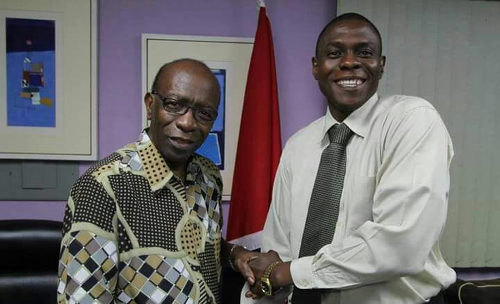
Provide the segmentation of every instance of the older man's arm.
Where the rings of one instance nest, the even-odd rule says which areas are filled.
[[[90,302],[115,303],[115,289],[117,284],[119,259],[118,250],[118,245],[113,228],[114,201],[102,186],[90,175],[86,174],[81,177],[73,187],[67,204],[63,228],[63,236],[61,246],[61,254],[59,262],[57,296],[58,304]]]

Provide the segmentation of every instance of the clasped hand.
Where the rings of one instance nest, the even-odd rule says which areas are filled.
[[[234,265],[241,274],[243,275],[250,286],[250,290],[245,295],[254,299],[260,298],[264,295],[262,291],[260,278],[261,279],[268,265],[276,261],[282,261],[277,252],[272,250],[271,250],[266,253],[260,253],[241,249],[234,253]],[[276,283],[272,281],[274,287]]]

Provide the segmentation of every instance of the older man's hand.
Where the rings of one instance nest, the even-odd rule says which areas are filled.
[[[259,279],[263,276],[264,272],[268,265],[276,261],[282,261],[279,255],[276,251],[272,250],[271,250],[266,253],[261,253],[258,257],[254,258],[249,261],[249,265],[254,274],[257,279]]]
[[[256,279],[256,283],[252,285],[249,291],[245,295],[246,297],[250,297],[255,299],[263,296],[264,295],[262,291],[260,277],[261,279],[267,267],[272,263],[276,261],[282,261],[277,252],[270,250],[269,252],[263,253],[256,258],[254,258],[248,263],[251,268]],[[282,287],[280,286],[274,285],[278,283],[275,279],[272,279],[276,277],[272,275],[270,278],[273,285],[277,287]]]
[[[249,262],[259,257],[262,253],[250,251],[241,246],[235,245],[234,249],[231,252],[230,256],[231,262],[236,271],[239,271],[243,275],[251,287],[255,284],[256,278],[252,270],[249,265]]]

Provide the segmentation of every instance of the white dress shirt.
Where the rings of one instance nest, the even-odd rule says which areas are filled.
[[[432,105],[418,97],[395,95],[380,98],[375,93],[364,105],[352,113],[343,121],[354,133],[346,148],[346,172],[338,219],[332,243],[321,248],[315,256],[298,257],[312,191],[322,152],[329,142],[327,132],[336,122],[329,112],[292,136],[284,148],[275,180],[272,202],[262,236],[262,252],[273,249],[286,261],[291,260],[291,274],[295,285],[300,288],[319,288],[340,290],[339,294],[324,294],[322,303],[333,303],[352,304],[423,303],[456,280],[455,272],[445,263],[439,248],[439,240],[446,221],[449,184],[449,167],[453,154],[452,144],[448,133],[439,115]],[[276,299],[264,298],[257,302],[281,303],[278,295]],[[255,301],[245,298],[247,304]]]

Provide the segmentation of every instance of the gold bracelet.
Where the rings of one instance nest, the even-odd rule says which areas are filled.
[[[274,261],[267,266],[260,280],[261,282],[261,291],[267,296],[272,296],[273,292],[273,288],[271,282],[270,277],[273,271],[278,265],[282,263],[282,261]]]

